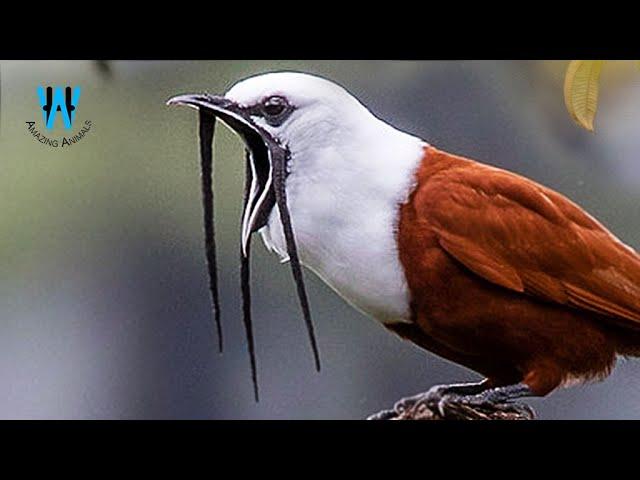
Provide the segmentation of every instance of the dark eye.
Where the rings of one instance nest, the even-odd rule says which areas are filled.
[[[272,96],[265,99],[262,103],[262,109],[265,119],[272,125],[278,125],[282,123],[290,111],[290,106],[286,98],[279,96]]]

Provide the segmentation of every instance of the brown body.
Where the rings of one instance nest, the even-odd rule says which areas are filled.
[[[614,365],[616,356],[640,354],[640,256],[622,243],[579,207],[558,193],[517,175],[427,147],[417,178],[417,185],[408,202],[402,206],[398,228],[398,247],[412,298],[413,323],[389,325],[395,332],[434,353],[485,375],[495,386],[525,382],[536,394],[545,395],[564,382],[580,381],[606,376]]]

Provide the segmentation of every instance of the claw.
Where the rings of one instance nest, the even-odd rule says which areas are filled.
[[[395,411],[393,410],[383,410],[375,414],[373,414],[367,417],[366,420],[390,420],[396,417],[397,415]]]

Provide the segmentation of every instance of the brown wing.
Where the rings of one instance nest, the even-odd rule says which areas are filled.
[[[421,185],[416,203],[420,216],[430,223],[443,249],[476,274],[503,287],[550,301],[596,312],[640,329],[640,256],[613,236],[606,228],[565,197],[526,178],[481,164],[464,160],[433,174]]]

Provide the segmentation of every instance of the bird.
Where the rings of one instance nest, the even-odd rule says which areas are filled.
[[[378,321],[388,331],[435,355],[475,371],[484,378],[479,382],[438,385],[420,394],[409,396],[371,418],[383,419],[423,404],[441,411],[460,405],[515,410],[526,408],[516,400],[526,397],[543,397],[560,388],[605,378],[612,370],[618,356],[640,356],[640,255],[569,198],[524,176],[446,150],[396,128],[376,116],[344,87],[326,78],[302,72],[280,71],[259,74],[239,81],[220,96],[203,93],[177,95],[167,102],[199,109],[203,118],[220,119],[244,140],[247,151],[247,176],[241,238],[244,277],[248,276],[248,250],[252,233],[260,233],[265,246],[285,261],[290,260],[319,368],[319,359],[299,264],[314,273],[353,307]],[[252,333],[249,322],[247,326],[256,383]]]

